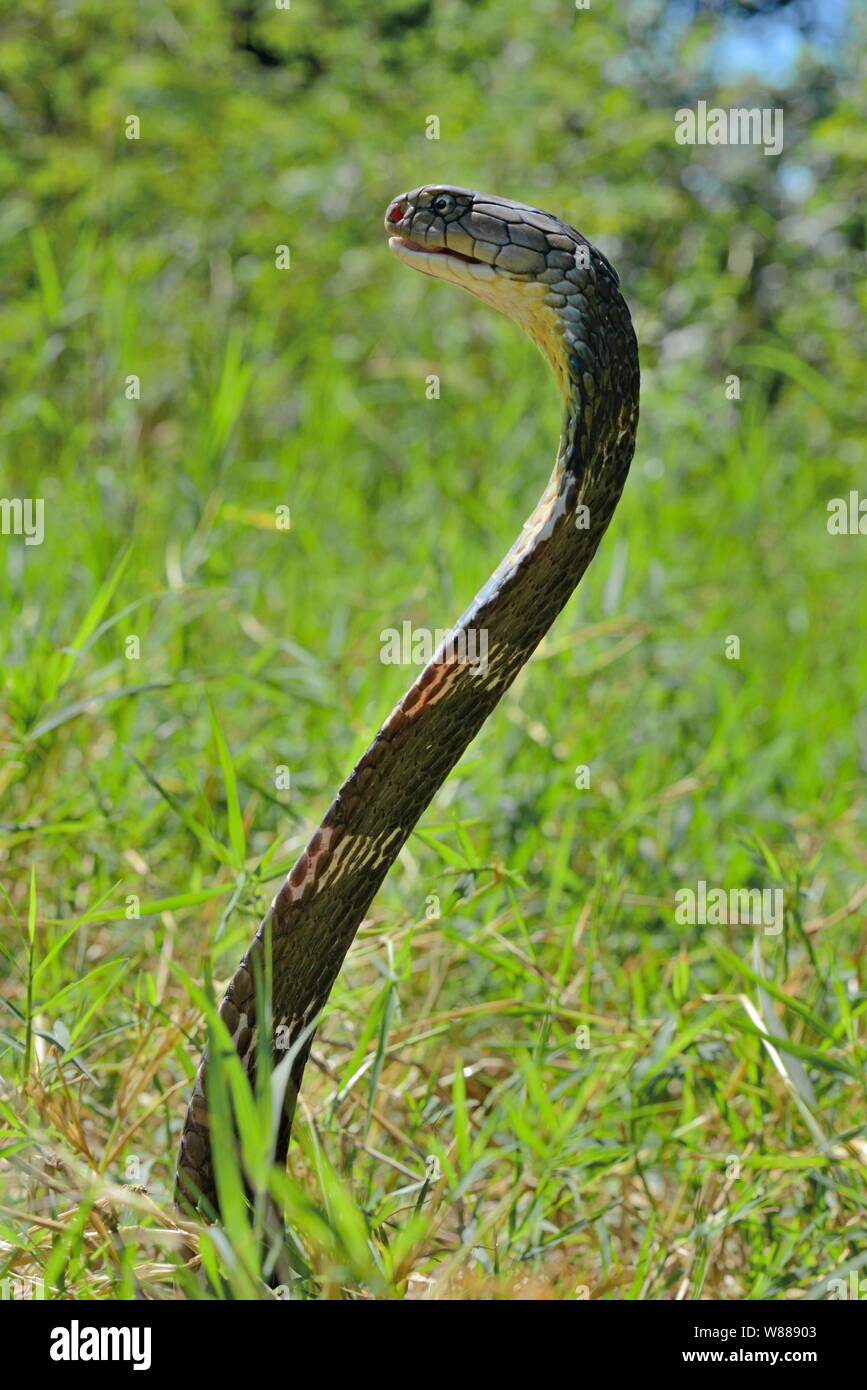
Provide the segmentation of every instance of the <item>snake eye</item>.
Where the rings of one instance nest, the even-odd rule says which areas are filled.
[[[448,195],[438,195],[433,201],[431,206],[435,212],[444,213],[450,209],[452,205],[452,198]]]

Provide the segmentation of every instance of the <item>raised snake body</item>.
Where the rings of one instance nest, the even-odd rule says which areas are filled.
[[[276,1159],[285,1159],[293,1110],[317,1017],[327,999],[347,951],[376,892],[425,808],[554,621],[593,557],[619,499],[633,454],[638,415],[639,373],[636,339],[615,271],[581,234],[552,216],[520,203],[439,184],[401,195],[388,206],[385,221],[392,251],[417,270],[459,285],[514,318],[541,348],[554,369],[566,407],[554,471],[520,536],[452,631],[455,641],[444,644],[406,692],[348,778],[280,890],[228,986],[219,1010],[252,1081],[256,1063],[256,973],[264,970],[266,927],[271,937],[271,1010],[275,1063],[293,1043],[296,1050],[276,1143]],[[198,1071],[181,1138],[175,1198],[215,1212],[217,1203],[210,1148],[205,1056]],[[481,668],[464,657],[479,632],[487,633],[487,660]]]

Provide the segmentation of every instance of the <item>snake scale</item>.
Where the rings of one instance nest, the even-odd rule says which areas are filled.
[[[276,1160],[285,1160],[294,1107],[317,1020],[351,943],[381,883],[426,807],[554,621],[593,558],[618,502],[633,455],[638,418],[639,370],[636,338],[616,273],[603,255],[572,227],[532,206],[447,185],[428,185],[393,199],[384,216],[391,250],[405,263],[433,277],[451,282],[509,315],[538,344],[554,370],[564,402],[563,424],[553,474],[519,537],[423,671],[409,688],[346,780],[276,897],[227,988],[219,1011],[252,1083],[257,1065],[256,975],[264,977],[266,939],[271,941],[271,1044],[276,1064],[289,1048],[294,1054],[276,1138]],[[218,1202],[210,1149],[206,1055],[197,1073],[180,1142],[175,1190],[177,1202],[217,1214]],[[487,659],[482,669],[465,660],[475,634],[487,634]]]

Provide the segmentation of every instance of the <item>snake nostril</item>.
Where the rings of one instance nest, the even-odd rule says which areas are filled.
[[[396,223],[402,220],[406,210],[406,203],[402,200],[397,200],[390,209],[388,215],[388,221],[391,223]]]

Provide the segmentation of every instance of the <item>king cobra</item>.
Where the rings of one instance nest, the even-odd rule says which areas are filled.
[[[387,719],[341,788],[279,891],[226,990],[219,1011],[252,1084],[255,1080],[257,1045],[257,979],[270,981],[270,1023],[275,1064],[294,1051],[275,1139],[275,1161],[285,1162],[295,1104],[315,1027],[349,947],[378,889],[424,810],[549,629],[588,567],[613,515],[633,456],[638,417],[639,375],[637,342],[617,274],[605,257],[571,226],[531,206],[446,185],[428,185],[394,198],[384,215],[390,250],[406,265],[463,289],[514,319],[543,352],[554,370],[566,408],[551,479],[515,543]],[[219,1211],[209,1135],[206,1053],[198,1070],[180,1142],[175,1193],[180,1204]],[[466,658],[477,651],[476,634],[486,634],[485,663]]]

